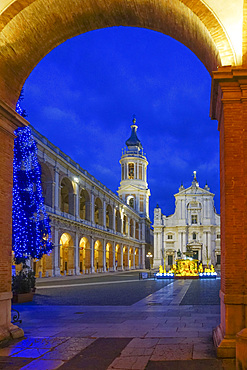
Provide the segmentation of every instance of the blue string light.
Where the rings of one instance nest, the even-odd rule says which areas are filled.
[[[12,237],[13,249],[16,259],[21,258],[27,259],[30,257],[40,259],[43,255],[50,253],[54,245],[51,241],[51,237],[50,220],[46,212],[42,193],[41,176],[41,169],[37,155],[37,146],[29,127],[22,127],[15,130],[16,139],[14,141],[13,181],[13,195],[12,218]]]

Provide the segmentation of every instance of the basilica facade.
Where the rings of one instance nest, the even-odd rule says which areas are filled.
[[[207,184],[202,188],[200,187],[196,177],[196,171],[194,171],[194,177],[191,186],[187,188],[181,185],[178,193],[174,195],[175,199],[175,210],[174,214],[167,216],[163,215],[161,209],[158,205],[154,210],[154,268],[157,268],[161,265],[168,268],[175,262],[178,257],[186,258],[186,256],[190,256],[202,262],[204,265],[208,264],[220,265],[220,259],[221,255],[220,248],[220,215],[216,213],[214,205],[214,194],[210,192],[210,189]]]
[[[149,191],[147,183],[147,167],[148,163],[136,133],[137,127],[135,119],[131,128],[131,136],[126,142],[126,146],[120,159],[122,175],[119,189],[118,190],[119,197],[59,149],[38,132],[32,128],[33,135],[37,143],[39,160],[42,172],[42,184],[45,207],[51,221],[51,227],[54,249],[50,255],[44,255],[41,260],[32,260],[31,263],[36,275],[41,277],[48,276],[75,275],[141,268],[145,267],[145,259],[146,251],[150,249],[152,238],[149,216]]]

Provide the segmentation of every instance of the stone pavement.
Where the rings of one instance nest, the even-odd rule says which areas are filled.
[[[4,348],[0,349],[0,369],[30,369],[41,370],[58,369],[86,369],[90,370],[123,369],[145,369],[149,370],[158,369],[185,370],[223,369],[230,370],[235,369],[234,360],[220,360],[216,358],[215,352],[212,340],[212,329],[219,324],[219,306],[212,293],[213,289],[218,290],[218,281],[208,283],[211,293],[208,292],[210,304],[189,304],[189,300],[193,301],[200,296],[205,298],[206,294],[207,283],[196,283],[192,280],[176,280],[163,288],[130,306],[38,306],[18,305],[23,323],[19,325],[24,329],[26,338],[10,343]]]

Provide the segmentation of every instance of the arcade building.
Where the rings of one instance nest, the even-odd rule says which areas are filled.
[[[33,128],[32,131],[38,147],[38,156],[42,171],[42,184],[45,207],[51,221],[52,236],[55,247],[50,255],[44,255],[41,260],[32,260],[31,264],[36,276],[44,277],[66,275],[77,275],[110,271],[135,269],[145,267],[145,261],[146,251],[150,249],[152,243],[151,222],[149,218],[149,199],[150,193],[147,182],[147,159],[143,152],[142,145],[136,134],[137,128],[135,118],[131,127],[131,135],[127,142],[120,161],[122,170],[120,186],[118,190],[119,197],[59,149]]]

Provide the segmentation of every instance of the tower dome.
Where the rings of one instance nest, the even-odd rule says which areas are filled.
[[[134,116],[132,122],[134,123],[131,126],[131,135],[127,141],[125,143],[129,150],[133,150],[139,148],[139,150],[142,149],[142,145],[140,141],[137,136],[137,130],[138,126],[136,124],[136,119]]]

